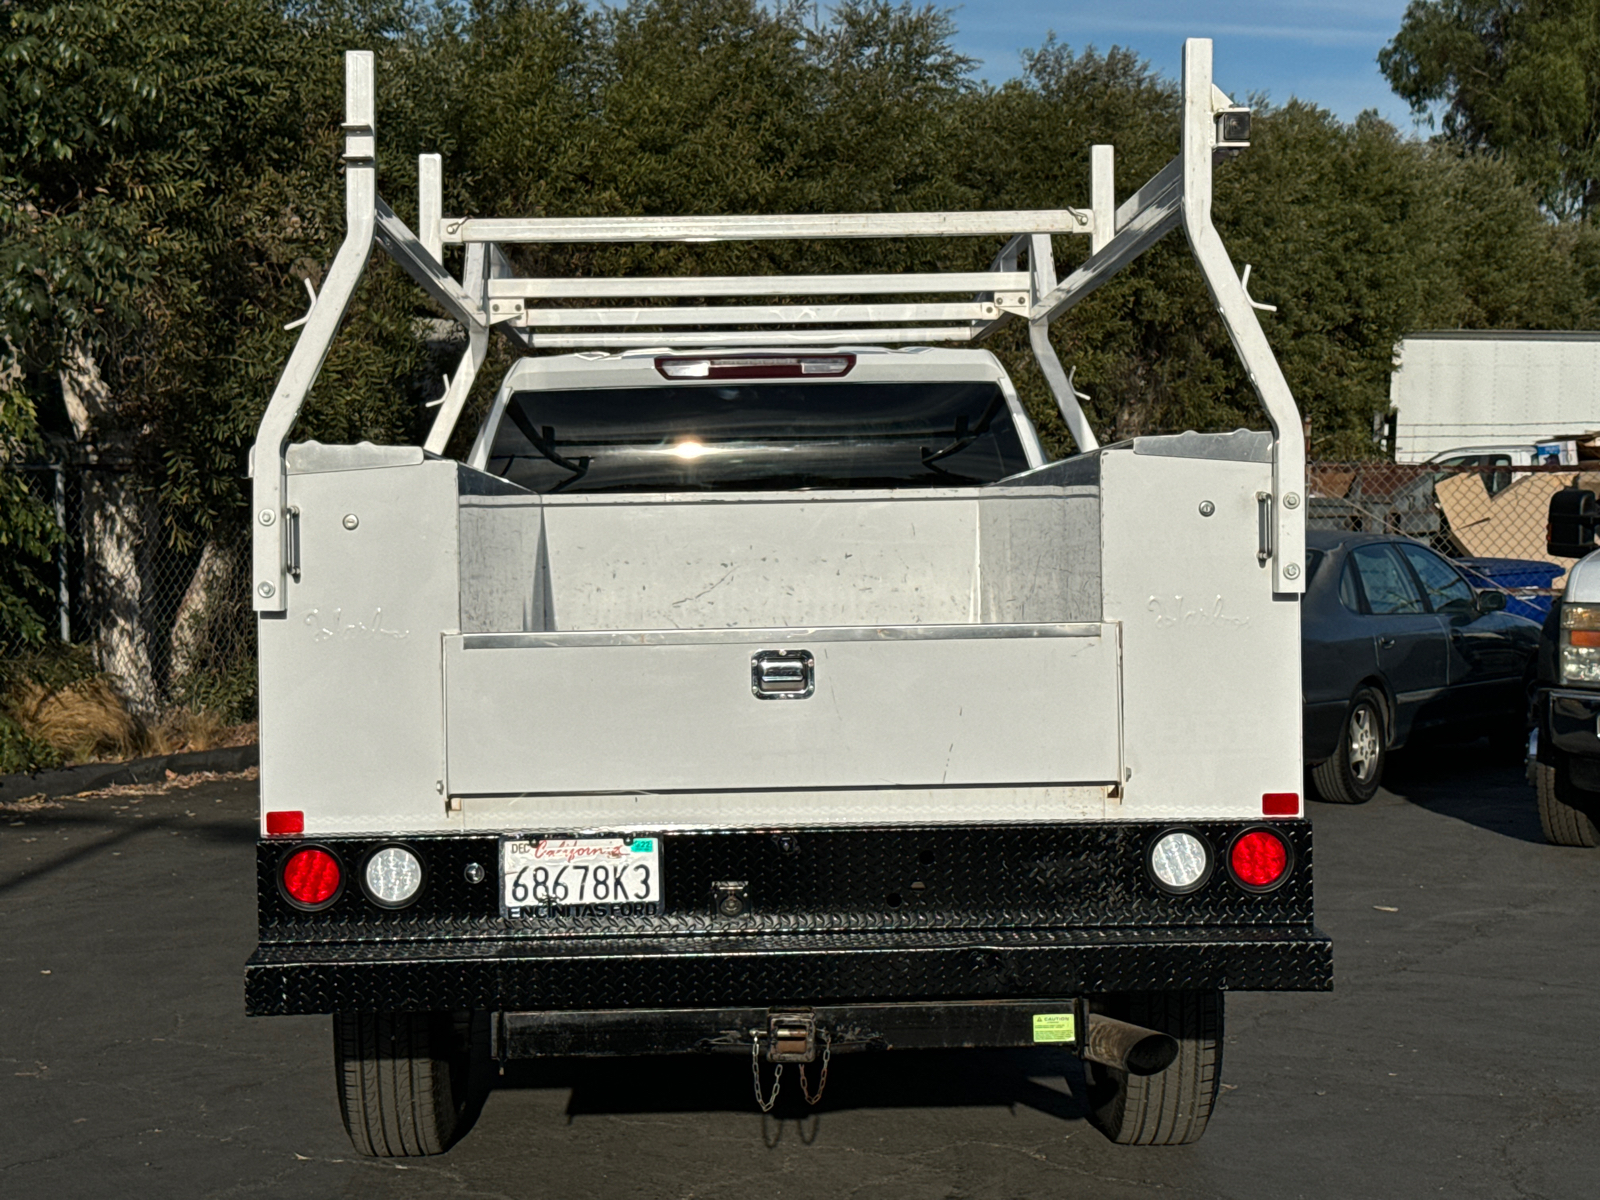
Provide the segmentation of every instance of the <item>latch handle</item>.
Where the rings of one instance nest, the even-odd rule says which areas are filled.
[[[1256,496],[1258,504],[1258,562],[1265,566],[1273,556],[1272,530],[1272,505],[1273,497],[1270,492],[1259,491]]]

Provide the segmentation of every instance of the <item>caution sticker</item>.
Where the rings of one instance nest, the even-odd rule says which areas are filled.
[[[1032,1019],[1033,1043],[1053,1043],[1076,1042],[1075,1013],[1042,1013],[1034,1014]]]

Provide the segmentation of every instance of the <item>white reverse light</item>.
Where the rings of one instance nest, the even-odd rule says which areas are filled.
[[[1165,834],[1156,841],[1150,850],[1149,863],[1151,874],[1166,889],[1176,892],[1190,891],[1200,886],[1211,873],[1211,856],[1206,844],[1196,835],[1182,831],[1174,831]]]
[[[363,874],[363,880],[367,894],[375,902],[383,906],[397,907],[407,904],[418,894],[423,881],[423,867],[417,856],[406,847],[390,846],[378,850],[367,861]]]
[[[706,453],[706,449],[700,442],[690,440],[677,443],[673,448],[673,452],[676,457],[686,460],[692,460],[700,458]]]

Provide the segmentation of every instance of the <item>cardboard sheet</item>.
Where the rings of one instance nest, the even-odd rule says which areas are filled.
[[[1546,553],[1545,542],[1548,506],[1552,494],[1573,484],[1600,493],[1600,473],[1542,473],[1523,476],[1493,498],[1488,493],[1484,476],[1477,472],[1465,472],[1440,479],[1434,487],[1437,500],[1449,523],[1451,533],[1464,556],[1497,557],[1547,561],[1562,568],[1563,575],[1551,585],[1556,588],[1564,587],[1564,572],[1572,566],[1571,560],[1553,558]]]

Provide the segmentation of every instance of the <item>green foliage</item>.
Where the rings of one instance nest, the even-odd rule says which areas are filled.
[[[63,758],[59,751],[29,736],[9,714],[0,708],[0,774],[27,773],[50,769],[62,765]]]
[[[317,286],[345,231],[339,161],[343,49],[378,52],[380,186],[402,216],[414,216],[415,154],[444,155],[447,211],[479,215],[793,212],[1052,207],[1086,203],[1090,145],[1114,143],[1123,196],[1176,152],[1178,90],[1127,49],[1076,51],[1051,39],[1028,57],[1024,78],[990,89],[953,48],[949,12],[875,0],[848,0],[823,11],[789,0],[633,0],[614,8],[570,0],[333,0],[100,0],[0,8],[0,335],[15,368],[0,417],[0,455],[10,462],[72,437],[54,380],[74,352],[95,358],[111,399],[88,435],[97,450],[129,458],[160,495],[168,540],[181,549],[235,538],[243,526],[245,450],[296,335],[281,328],[305,310],[304,279]],[[1252,263],[1254,294],[1280,308],[1262,323],[1311,422],[1314,454],[1366,455],[1371,415],[1384,410],[1394,341],[1419,327],[1592,328],[1600,282],[1600,245],[1586,228],[1553,226],[1539,209],[1584,210],[1593,178],[1593,0],[1516,5],[1442,0],[1413,5],[1383,65],[1404,95],[1419,107],[1448,99],[1451,145],[1424,145],[1370,116],[1348,124],[1307,103],[1258,110],[1254,146],[1217,172],[1216,220],[1237,263]],[[1260,423],[1260,413],[1177,233],[1059,323],[1053,334],[1103,435]],[[294,436],[413,443],[424,433],[444,368],[417,333],[432,306],[381,255],[359,290]],[[977,239],[518,248],[518,266],[537,275],[944,270],[985,267],[996,248]],[[35,634],[53,528],[47,513],[0,472],[0,620]],[[1054,451],[1070,444],[1016,324],[993,339]],[[456,435],[459,450],[510,357],[497,345]],[[1085,238],[1056,239],[1061,274],[1087,254]],[[205,686],[242,712],[229,669]]]
[[[1503,152],[1552,214],[1588,217],[1600,206],[1600,4],[1595,0],[1411,0],[1397,36],[1379,55],[1379,65],[1395,90],[1419,115],[1443,106],[1443,133],[1464,146]]]
[[[0,642],[41,643],[45,631],[38,609],[51,592],[41,575],[41,568],[49,562],[61,537],[50,506],[40,500],[29,472],[3,468],[6,463],[19,463],[34,458],[39,448],[34,406],[26,391],[17,383],[0,395]]]

